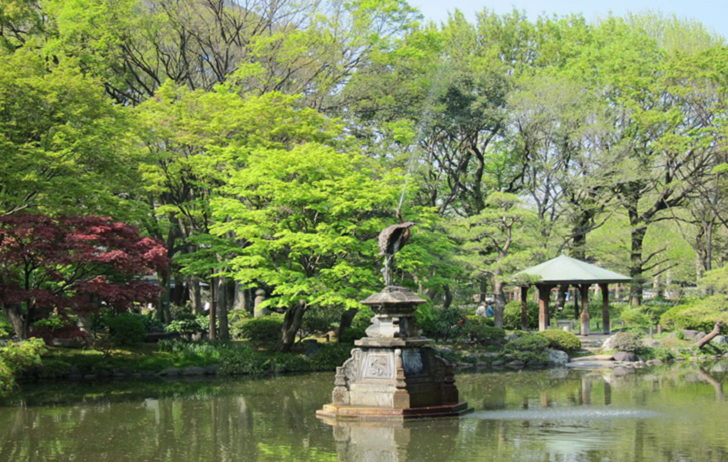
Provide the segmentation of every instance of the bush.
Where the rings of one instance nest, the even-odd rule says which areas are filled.
[[[521,321],[522,302],[518,301],[513,301],[506,304],[503,317],[504,328],[508,330],[519,330],[522,328]],[[538,329],[539,325],[539,309],[538,304],[530,301],[527,302],[528,324],[528,329]]]
[[[67,362],[60,360],[48,359],[50,360],[44,360],[42,364],[42,370],[41,374],[40,374],[42,378],[53,379],[66,377],[71,371],[71,366]]]
[[[14,330],[12,325],[2,313],[0,313],[0,338],[11,338],[14,334]]]
[[[621,313],[621,320],[627,324],[631,326],[642,327],[649,327],[653,322],[652,318],[648,312],[639,307],[632,308],[626,309]]]
[[[209,325],[209,318],[202,316],[196,316],[187,314],[189,315],[182,315],[177,319],[173,320],[169,325],[165,327],[165,332],[175,332],[179,333],[181,337],[188,340],[192,338],[193,335],[207,332]],[[231,325],[231,332],[234,332],[235,324]]]
[[[15,385],[16,377],[29,367],[40,363],[40,354],[44,352],[45,348],[45,342],[41,339],[37,338],[22,342],[10,342],[0,349],[0,396],[9,393]]]
[[[549,341],[548,348],[559,350],[570,353],[577,351],[581,349],[581,343],[578,337],[574,333],[561,330],[549,330],[545,331],[542,331],[537,334]]]
[[[611,343],[612,349],[619,351],[636,353],[642,346],[641,335],[634,332],[621,332],[614,335],[610,343]]]
[[[335,371],[337,366],[342,366],[345,361],[351,356],[351,346],[343,344],[335,344],[320,344],[318,351],[309,357],[310,365],[310,369],[316,371]]]
[[[240,337],[256,343],[272,343],[276,342],[280,339],[283,322],[283,315],[272,314],[270,315],[246,320],[240,328]]]
[[[546,349],[549,345],[549,340],[539,335],[528,334],[519,337],[509,342],[505,348],[505,352],[513,355],[516,359],[526,363],[539,362],[546,362],[547,358]]]
[[[351,327],[344,330],[344,331],[339,338],[337,342],[344,344],[352,344],[356,341],[366,336],[365,329]]]
[[[505,330],[492,326],[493,320],[479,316],[467,317],[467,320],[464,324],[464,334],[469,337],[471,341],[477,342],[482,345],[498,345],[502,344],[505,337]]]
[[[341,316],[341,313],[334,310],[313,309],[306,312],[303,318],[301,327],[298,333],[301,339],[312,336],[322,336],[332,330],[332,325],[338,322]]]
[[[116,345],[134,345],[143,342],[147,331],[144,322],[140,316],[127,313],[124,313],[108,317],[105,321],[110,337],[111,342]]]
[[[245,310],[233,310],[228,314],[228,318],[229,326],[230,333],[233,339],[242,339],[242,330],[243,326],[251,317],[250,313]],[[209,319],[208,322],[209,325]]]
[[[721,295],[716,295],[687,304],[677,306],[663,313],[660,319],[661,325],[666,329],[693,329],[705,332],[710,332],[714,327],[716,322],[720,320],[724,322],[722,333],[728,332],[728,304],[725,297]]]
[[[422,328],[424,336],[433,338],[437,340],[452,342],[458,340],[464,333],[464,324],[467,319],[464,312],[461,309],[453,307],[446,309],[432,307],[431,305],[426,305],[420,307],[415,313],[415,318],[418,324]]]

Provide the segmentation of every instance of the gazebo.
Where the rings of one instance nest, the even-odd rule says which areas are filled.
[[[536,281],[522,283],[521,287],[522,313],[522,324],[527,324],[526,302],[529,286],[534,285],[538,288],[539,302],[539,330],[546,330],[549,325],[549,302],[551,289],[560,285],[572,285],[579,288],[581,296],[581,335],[589,335],[588,290],[591,285],[598,284],[602,293],[602,303],[603,333],[610,334],[609,305],[609,298],[608,283],[631,282],[631,278],[586,262],[563,255],[515,274],[514,279],[526,279]]]

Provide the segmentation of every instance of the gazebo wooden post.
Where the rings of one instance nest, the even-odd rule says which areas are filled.
[[[549,303],[551,286],[547,285],[537,285],[539,297],[539,331],[547,330],[549,323],[549,309],[548,311]]]
[[[610,333],[610,324],[609,301],[609,291],[607,282],[602,284],[598,284],[602,293],[602,306],[603,328],[603,333],[609,335]]]
[[[528,329],[529,319],[528,320],[527,304],[528,286],[521,286],[521,326],[524,331]]]
[[[579,286],[581,294],[581,327],[580,332],[582,336],[589,336],[589,326],[590,322],[588,308],[588,298],[589,284],[582,284]]]

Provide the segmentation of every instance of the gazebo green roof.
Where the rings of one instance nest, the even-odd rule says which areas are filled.
[[[620,274],[577,259],[572,258],[564,255],[558,257],[520,272],[514,275],[514,279],[526,276],[539,279],[533,284],[590,284],[605,283],[626,282],[631,281],[631,278]]]

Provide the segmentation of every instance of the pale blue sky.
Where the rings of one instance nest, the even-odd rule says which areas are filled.
[[[526,11],[531,20],[542,13],[562,15],[572,13],[582,13],[587,20],[592,20],[606,15],[611,11],[614,15],[621,16],[628,12],[638,12],[648,9],[677,15],[681,17],[696,19],[704,24],[707,28],[728,38],[728,0],[715,0],[711,1],[699,0],[607,0],[600,1],[588,0],[577,1],[573,0],[513,0],[509,1],[477,0],[409,0],[409,4],[420,9],[426,19],[431,19],[439,22],[447,19],[449,10],[460,9],[471,21],[475,16],[475,12],[487,8],[498,13],[508,12],[515,8]]]

